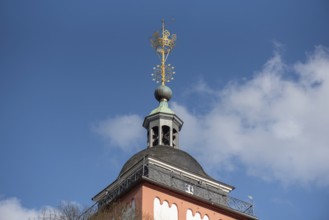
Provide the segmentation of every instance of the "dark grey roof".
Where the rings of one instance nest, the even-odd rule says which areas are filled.
[[[145,157],[150,157],[161,161],[173,166],[191,173],[193,173],[205,178],[219,182],[212,178],[207,174],[205,172],[199,163],[190,155],[184,151],[172,147],[166,146],[161,146],[159,145],[154,147],[145,149],[137,153],[130,158],[124,165],[120,172],[119,176],[120,176]]]

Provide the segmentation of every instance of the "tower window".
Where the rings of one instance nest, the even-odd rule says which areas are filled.
[[[163,136],[162,139],[162,143],[165,145],[170,145],[170,128],[167,126],[162,126],[162,132]]]
[[[173,146],[175,147],[179,144],[177,143],[178,141],[177,137],[178,133],[176,129],[173,129]]]
[[[157,126],[156,126],[152,128],[152,146],[155,146],[159,144],[159,130]]]

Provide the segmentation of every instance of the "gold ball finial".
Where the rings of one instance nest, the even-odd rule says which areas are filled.
[[[159,32],[155,32],[150,40],[152,46],[161,59],[161,65],[157,65],[157,66],[153,68],[153,73],[151,74],[154,81],[163,85],[167,82],[169,82],[174,79],[173,75],[175,74],[174,69],[174,67],[170,64],[166,64],[166,61],[170,53],[174,47],[176,42],[177,37],[175,33],[171,35],[169,31],[165,29],[165,22],[163,18],[162,20],[162,33],[160,36]]]

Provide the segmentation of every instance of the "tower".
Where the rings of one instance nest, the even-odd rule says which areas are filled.
[[[153,68],[152,78],[161,85],[155,90],[154,96],[160,105],[144,118],[143,126],[147,131],[147,147],[134,155],[124,164],[116,180],[106,187],[91,199],[97,203],[95,218],[104,212],[107,219],[139,219],[172,220],[207,220],[211,219],[231,220],[235,219],[240,220],[258,219],[254,216],[252,204],[233,198],[228,194],[235,188],[230,185],[216,180],[208,175],[193,157],[179,148],[179,133],[183,125],[183,121],[170,109],[168,103],[172,95],[172,90],[165,85],[172,80],[175,74],[173,66],[166,63],[169,55],[175,46],[176,36],[165,29],[165,24],[162,20],[162,31],[154,33],[151,42],[162,63]]]

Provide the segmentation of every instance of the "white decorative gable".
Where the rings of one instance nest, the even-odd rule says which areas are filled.
[[[154,220],[178,220],[178,210],[176,205],[174,204],[171,205],[171,207],[169,207],[169,203],[166,201],[164,201],[161,205],[161,203],[160,199],[156,198],[154,200]]]

